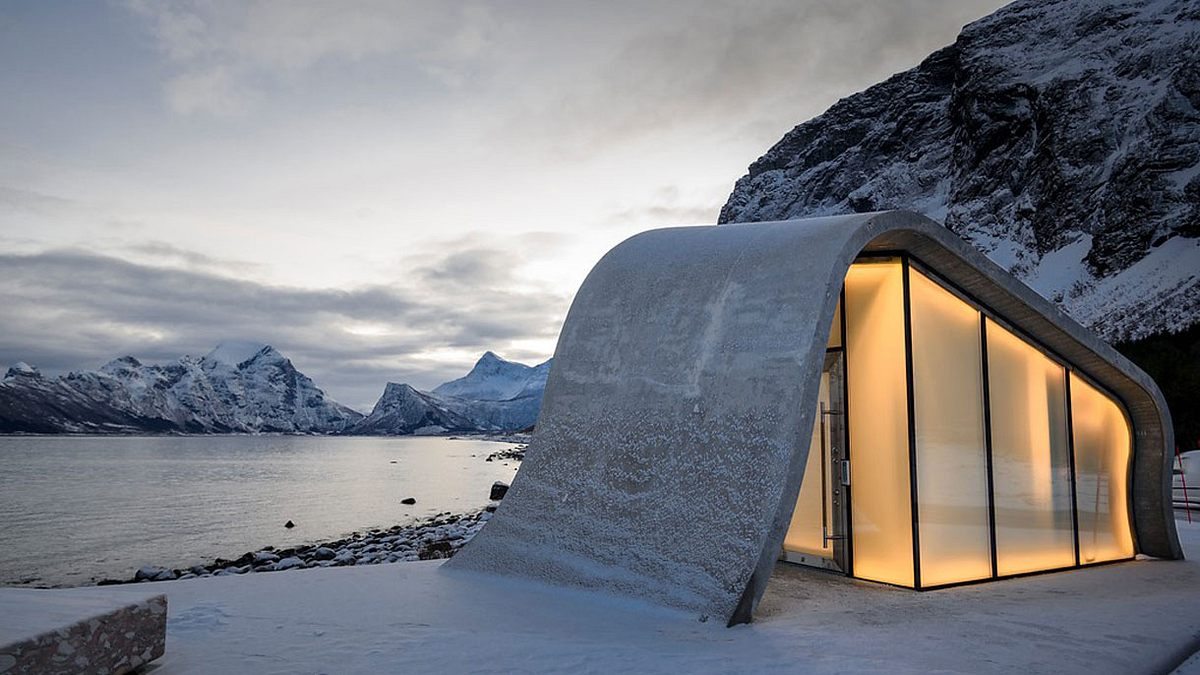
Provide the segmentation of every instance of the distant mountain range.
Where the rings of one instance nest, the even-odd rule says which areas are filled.
[[[143,364],[131,355],[115,359],[96,371],[73,372],[56,378],[45,378],[37,369],[22,362],[10,367],[0,383],[0,433],[285,433],[397,435],[419,433],[521,430],[535,424],[550,362],[534,367],[507,361],[487,351],[467,376],[443,384],[431,392],[421,392],[405,384],[389,383],[369,416],[364,415],[332,400],[273,346],[254,343],[226,342],[199,359],[188,355],[166,365]]]
[[[551,361],[547,361],[534,367],[504,360],[490,351],[485,353],[466,376],[440,385],[431,392],[419,391],[406,384],[388,383],[382,395],[369,415],[355,424],[350,431],[357,434],[441,433],[447,431],[498,431],[527,429],[536,423]]]

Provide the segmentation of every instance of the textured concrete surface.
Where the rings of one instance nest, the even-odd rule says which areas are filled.
[[[1135,428],[1134,515],[1138,551],[1161,557],[1181,557],[1169,500],[1170,421],[1158,389],[1145,374],[1039,296],[935,222],[905,211],[795,221],[656,230],[636,235],[613,249],[594,267],[577,294],[560,335],[539,421],[521,471],[491,523],[448,566],[613,592],[719,619],[748,620],[769,579],[803,477],[825,344],[841,283],[850,264],[863,251],[908,251],[1118,394],[1128,407]]]
[[[129,672],[164,655],[167,608],[166,596],[140,592],[140,596],[115,596],[111,593],[95,589],[68,591],[0,588],[0,674],[105,673],[116,675]]]

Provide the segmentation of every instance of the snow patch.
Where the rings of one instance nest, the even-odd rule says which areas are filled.
[[[771,578],[755,622],[727,630],[721,621],[664,610],[636,600],[525,581],[442,569],[439,561],[341,567],[163,582],[152,589],[168,592],[168,648],[160,666],[163,672],[474,672],[662,672],[874,672],[885,673],[976,672],[1068,673],[1167,672],[1200,630],[1200,527],[1179,523],[1187,561],[1134,561],[924,593],[840,578],[821,572],[780,566]],[[116,599],[143,596],[147,588],[134,585],[38,592],[62,595],[99,594]]]
[[[1025,283],[1045,297],[1060,303],[1072,287],[1080,283],[1087,285],[1093,279],[1084,260],[1092,246],[1093,235],[1083,234],[1074,241],[1053,252],[1044,255],[1037,265],[1024,278]]]

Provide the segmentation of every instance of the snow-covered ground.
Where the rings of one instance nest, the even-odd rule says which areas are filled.
[[[766,593],[756,623],[732,628],[628,600],[441,569],[439,561],[361,567],[325,568],[103,588],[112,595],[166,592],[169,598],[168,644],[157,675],[240,672],[263,673],[628,671],[653,672],[745,672],[783,669],[792,672],[928,672],[1116,673],[1161,672],[1182,661],[1200,640],[1200,525],[1179,524],[1190,561],[1139,561],[922,593],[859,582],[793,567],[779,567]],[[93,588],[48,593],[98,592]]]

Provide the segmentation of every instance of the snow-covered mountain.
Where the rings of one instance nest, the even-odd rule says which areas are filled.
[[[520,363],[508,361],[489,351],[484,353],[466,376],[445,383],[435,388],[432,392],[438,395],[481,400],[498,401],[513,400],[531,396],[540,396],[544,388],[551,361],[531,367]]]
[[[903,208],[919,211],[940,221],[1086,325],[1115,342],[1186,328],[1200,319],[1200,2],[1193,0],[1020,0],[964,28],[955,43],[933,54],[916,67],[839,102],[822,115],[796,127],[756,162],[736,185],[720,216],[721,224]]]
[[[131,355],[115,359],[96,371],[79,371],[55,378],[46,378],[35,368],[22,362],[12,365],[0,383],[0,433],[134,433],[138,432],[247,433],[265,432],[382,435],[476,431],[505,431],[526,429],[536,422],[551,361],[532,367],[505,360],[487,351],[466,376],[441,385],[432,392],[421,392],[405,384],[389,383],[368,417],[332,400],[275,348],[258,343],[224,342],[203,357],[185,356],[166,365],[143,364]]]
[[[362,415],[332,400],[273,347],[256,343],[226,342],[201,358],[186,356],[166,365],[145,365],[130,355],[116,359],[96,371],[73,372],[59,378],[47,378],[23,363],[11,367],[0,385],[0,432],[97,432],[172,431],[198,433],[262,432],[337,433],[358,421]]]
[[[524,429],[533,426],[537,418],[551,361],[531,366],[505,360],[489,351],[484,354],[466,376],[440,385],[431,392],[419,391],[406,384],[389,383],[371,413],[347,432],[358,434],[386,434],[437,433],[445,431],[503,431]]]

